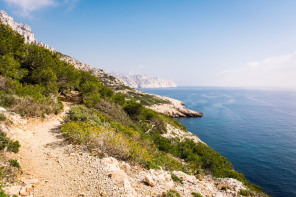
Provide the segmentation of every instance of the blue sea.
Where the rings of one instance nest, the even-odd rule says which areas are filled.
[[[182,87],[178,88],[156,89],[142,89],[143,91],[182,100],[187,108],[198,111],[203,112],[204,116],[201,118],[179,118],[178,120],[188,128],[188,130],[200,137],[204,142],[230,160],[237,171],[244,173],[247,179],[263,188],[265,192],[273,196],[290,197],[296,197],[296,91],[262,90],[202,87]]]

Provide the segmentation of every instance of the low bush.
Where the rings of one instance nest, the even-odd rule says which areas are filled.
[[[169,190],[167,193],[162,195],[162,197],[181,197],[181,196],[177,191],[173,190]]]
[[[172,180],[176,182],[178,182],[182,184],[183,184],[183,180],[176,175],[172,173],[171,176]]]
[[[204,197],[199,193],[193,192],[191,193],[193,197]]]
[[[117,133],[114,129],[110,128],[99,127],[95,127],[90,124],[85,122],[81,122],[77,121],[78,122],[69,122],[63,125],[61,131],[67,139],[74,143],[81,144],[85,145],[91,149],[97,147],[95,148],[99,148],[108,154],[117,158],[134,162],[140,162],[144,161],[148,162],[152,159],[147,149],[136,142],[127,138],[121,133]]]
[[[0,121],[4,121],[8,119],[7,118],[5,115],[6,114],[0,113]]]
[[[132,100],[133,101],[128,101],[124,107],[125,108],[123,108],[126,113],[133,119],[134,119],[138,120],[140,115],[141,115],[144,109],[143,105],[140,103],[138,103]]]
[[[10,152],[18,153],[20,146],[19,142],[18,141],[14,141],[7,137],[6,133],[0,130],[0,150],[4,150],[5,149]]]
[[[242,188],[239,192],[240,195],[245,196],[256,196],[255,193],[249,190],[242,190]]]
[[[15,167],[19,169],[21,169],[21,167],[17,160],[9,159],[8,161],[11,167]]]
[[[223,186],[222,185],[221,190],[226,190],[224,191],[228,190],[231,190],[231,187],[229,186]]]
[[[131,91],[129,91],[127,97],[129,99],[133,100],[138,101],[142,104],[146,106],[150,106],[156,104],[161,104],[170,103],[170,101],[164,100],[155,96],[150,94],[142,93]]]

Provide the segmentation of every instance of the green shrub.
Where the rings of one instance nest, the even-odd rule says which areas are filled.
[[[5,194],[4,190],[0,189],[0,197],[10,197],[10,195],[6,194]],[[14,197],[14,196],[13,195],[13,197]]]
[[[231,187],[229,186],[223,186],[222,185],[221,190],[226,190],[224,191],[228,190],[231,190]]]
[[[116,94],[115,95],[113,98],[114,103],[116,103],[122,106],[125,104],[125,95],[120,93]]]
[[[7,151],[17,153],[19,151],[20,145],[18,141],[14,141],[10,139],[7,137],[5,132],[1,131],[0,132],[0,150],[5,150],[3,149],[7,148]]]
[[[245,196],[255,196],[255,195],[252,191],[248,190],[242,190],[242,188],[239,192],[240,195]]]
[[[127,97],[129,99],[137,101],[140,101],[140,103],[146,106],[150,106],[156,104],[161,104],[170,103],[170,101],[164,100],[159,98],[155,96],[150,94],[137,92],[133,91],[129,91]]]
[[[10,165],[10,166],[15,167],[19,169],[21,169],[21,167],[17,160],[9,159],[8,161]]]
[[[134,101],[128,101],[124,107],[124,111],[131,117],[134,119],[137,119],[139,115],[141,115],[142,112],[144,108],[143,105]]]
[[[181,197],[181,196],[177,191],[173,190],[169,190],[166,195],[163,195],[163,197]]]
[[[0,113],[0,121],[4,121],[8,119],[7,118],[5,115],[6,114]]]
[[[94,108],[97,110],[101,113],[102,113],[110,119],[112,119],[112,120],[120,123],[126,125],[132,125],[134,124],[130,117],[128,115],[123,109],[123,107],[117,104],[104,99],[103,99],[95,105]]]
[[[68,122],[62,126],[61,131],[67,139],[74,143],[81,144],[85,145],[91,149],[95,147],[98,147],[110,155],[120,159],[128,160],[136,162],[140,162],[144,161],[148,162],[151,161],[151,157],[147,149],[138,143],[133,140],[128,139],[124,134],[118,133],[111,128],[95,127],[88,123],[84,122]]]
[[[193,192],[191,193],[193,197],[204,197],[199,193]]]
[[[183,184],[183,180],[176,175],[172,173],[171,176],[172,180],[176,182],[178,182],[182,184]]]

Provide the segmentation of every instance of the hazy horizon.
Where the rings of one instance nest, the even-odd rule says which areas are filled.
[[[249,1],[237,1],[233,0],[217,1],[187,0],[183,1],[171,0],[150,1],[146,0],[139,1],[133,0],[120,1],[116,0],[87,1],[77,0],[19,0],[0,0],[0,8],[13,17],[15,21],[30,25],[37,40],[44,42],[63,53],[95,67],[100,69],[122,73],[144,74],[158,77],[176,82],[178,86],[197,86],[230,87],[294,89],[296,88],[296,19],[296,1],[288,0],[284,3],[275,0]]]

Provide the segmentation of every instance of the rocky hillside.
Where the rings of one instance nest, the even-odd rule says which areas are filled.
[[[100,70],[91,74],[88,66],[72,58],[65,61],[65,56],[32,43],[26,43],[23,37],[7,25],[0,23],[0,157],[0,184],[6,187],[0,189],[0,196],[7,196],[4,192],[9,193],[13,190],[16,195],[29,196],[179,196],[236,196],[240,195],[253,196],[266,196],[261,188],[251,183],[240,173],[234,170],[231,163],[227,159],[204,143],[195,135],[187,131],[186,127],[170,117],[151,109],[155,105],[163,104],[182,106],[182,103],[148,94],[140,93],[134,89],[120,85],[107,87],[97,76],[101,74]]]
[[[181,171],[169,171],[161,169],[145,169],[138,165],[131,165],[128,163],[106,155],[102,158],[94,156],[102,150],[98,149],[89,152],[80,147],[67,143],[57,130],[65,113],[50,116],[45,119],[25,119],[14,113],[9,112],[2,108],[2,111],[13,124],[5,127],[5,123],[0,121],[0,128],[9,134],[8,135],[19,141],[22,146],[18,155],[8,153],[8,157],[17,160],[21,165],[24,172],[20,179],[12,184],[7,184],[3,189],[8,195],[35,196],[104,196],[110,197],[114,196],[135,197],[140,196],[144,197],[157,196],[168,196],[179,193],[182,196],[195,196],[199,194],[202,196],[219,197],[225,196],[229,197],[236,196],[239,192],[247,189],[241,182],[231,178],[224,178],[216,179],[211,176],[199,176],[199,178],[192,175],[188,175]],[[169,128],[171,131],[166,135],[169,137],[195,137],[189,133],[185,133],[181,130],[177,131],[170,124]],[[65,105],[66,112],[70,106]],[[195,138],[197,143],[199,138]]]
[[[117,77],[122,80],[129,86],[133,88],[160,88],[173,87],[177,87],[177,85],[172,81],[161,79],[157,77],[152,77],[145,75],[137,74],[139,75],[133,74],[130,74],[126,75],[114,75]]]
[[[62,54],[61,60],[63,60],[72,65],[77,69],[89,72],[90,73],[94,76],[99,78],[106,86],[116,90],[117,89],[127,88],[126,86],[125,88],[125,83],[121,80],[108,74],[101,69],[98,69],[86,64],[79,61],[69,56],[63,55]]]

